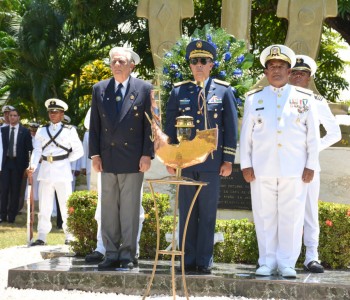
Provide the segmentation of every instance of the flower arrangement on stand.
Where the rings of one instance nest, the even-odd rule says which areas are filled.
[[[210,76],[230,83],[237,101],[237,107],[241,106],[244,95],[251,87],[255,83],[248,69],[253,65],[254,56],[248,52],[246,44],[244,40],[238,40],[233,36],[229,34],[222,28],[215,29],[207,24],[202,30],[198,29],[190,36],[184,36],[174,45],[170,51],[166,52],[162,60],[162,74],[160,74],[161,84],[162,111],[165,112],[166,104],[174,84],[175,83],[187,80],[193,80],[192,75],[186,55],[186,47],[190,41],[201,39],[210,43],[216,48],[217,54],[217,58],[214,62],[214,66]]]

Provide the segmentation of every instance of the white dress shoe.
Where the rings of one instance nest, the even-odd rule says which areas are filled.
[[[296,274],[297,274],[294,268],[290,267],[286,267],[281,270],[281,273],[282,277],[287,278],[296,278]]]
[[[260,276],[271,276],[276,274],[276,269],[273,269],[265,265],[260,266],[257,270],[256,269],[255,275]]]

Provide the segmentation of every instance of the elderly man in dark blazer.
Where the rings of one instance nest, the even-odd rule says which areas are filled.
[[[33,150],[32,143],[32,139],[29,130],[21,125],[19,121],[20,118],[17,109],[12,109],[9,113],[9,125],[1,128],[2,143],[3,149],[1,167],[1,201],[0,218],[1,222],[6,221],[10,223],[14,223],[18,210],[20,189],[24,173],[29,164],[29,152]]]
[[[137,237],[139,225],[140,205],[142,194],[142,186],[144,174],[150,167],[151,159],[154,155],[153,144],[150,139],[151,127],[144,113],[150,114],[151,108],[151,100],[150,96],[152,88],[151,84],[139,79],[130,76],[135,66],[140,60],[139,56],[129,48],[115,47],[110,50],[110,66],[113,74],[113,78],[99,82],[93,86],[89,140],[89,155],[92,159],[92,165],[96,172],[101,172],[101,226],[103,242],[106,249],[105,259],[98,266],[98,270],[130,269],[134,268],[133,261],[136,254]]]

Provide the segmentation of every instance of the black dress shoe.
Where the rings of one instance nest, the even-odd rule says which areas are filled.
[[[133,263],[134,267],[138,267],[139,265],[138,259],[136,256],[133,260]]]
[[[134,266],[133,262],[132,262],[128,260],[122,260],[121,263],[121,268],[124,269],[128,269],[130,270],[134,268]]]
[[[102,262],[98,264],[98,270],[101,271],[113,271],[120,267],[120,262],[121,261],[108,258],[105,258]]]
[[[199,266],[198,267],[198,274],[202,274],[205,275],[210,274],[212,273],[212,269],[211,267]]]
[[[42,246],[47,244],[43,241],[39,239],[37,239],[37,240],[31,243],[30,246]]]
[[[99,263],[103,260],[104,256],[103,254],[98,251],[95,251],[91,253],[87,255],[86,254],[85,261],[85,262],[90,263]]]
[[[197,270],[197,266],[193,265],[185,265],[185,269],[184,267],[185,274],[189,275],[194,274],[196,274]],[[177,274],[182,274],[182,268],[181,266],[177,266],[176,268],[175,266],[175,270]]]
[[[306,267],[304,264],[304,270],[312,273],[324,273],[324,268],[321,264],[316,261],[312,261],[308,263]]]

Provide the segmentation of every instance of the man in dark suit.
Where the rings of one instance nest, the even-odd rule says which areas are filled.
[[[235,99],[229,83],[210,78],[210,72],[213,67],[213,62],[216,57],[216,50],[211,44],[205,41],[197,40],[188,44],[185,55],[189,58],[190,67],[195,81],[203,83],[203,89],[191,81],[177,83],[171,93],[167,106],[165,132],[169,137],[172,143],[178,143],[175,125],[177,117],[185,115],[193,117],[195,127],[191,139],[195,136],[196,131],[205,129],[205,121],[212,128],[218,127],[218,143],[217,150],[213,152],[213,156],[209,156],[205,162],[182,170],[182,176],[209,183],[200,192],[193,208],[186,235],[185,248],[184,267],[186,272],[197,272],[201,274],[211,274],[217,205],[219,198],[220,176],[229,176],[232,171],[232,165],[235,156],[237,136],[237,112],[234,104]],[[184,227],[188,212],[197,188],[193,186],[185,186],[180,188],[179,198],[180,242],[181,246]],[[171,174],[176,174],[174,169],[166,167]],[[205,113],[205,106],[208,113]],[[207,114],[207,120],[204,119]]]
[[[113,74],[113,78],[99,82],[93,86],[90,126],[89,147],[89,155],[92,159],[92,165],[96,172],[101,172],[101,225],[102,237],[106,252],[105,258],[98,266],[99,270],[112,270],[117,268],[130,269],[134,268],[133,261],[136,254],[137,237],[139,225],[140,205],[142,194],[142,185],[144,174],[150,167],[151,159],[154,155],[153,144],[150,139],[151,127],[144,113],[151,114],[151,84],[139,79],[129,76],[140,60],[139,56],[129,48],[115,47],[110,50],[110,66]]]
[[[18,212],[20,187],[24,176],[24,173],[29,164],[29,152],[33,150],[30,131],[19,123],[19,115],[17,110],[15,109],[9,112],[9,126],[5,126],[1,128],[3,150],[1,168],[1,205],[0,212],[1,220],[11,223],[15,223],[15,218]]]

